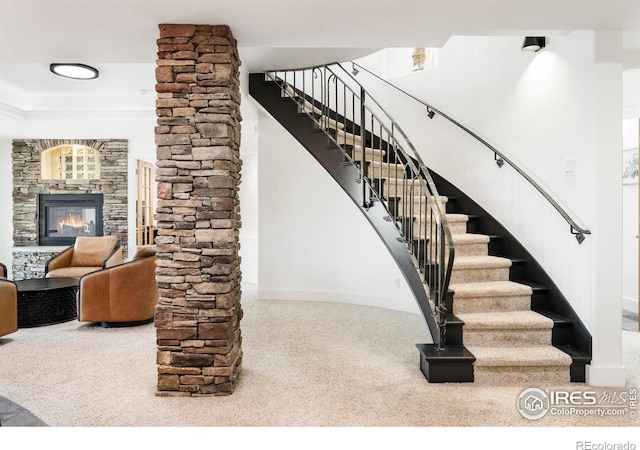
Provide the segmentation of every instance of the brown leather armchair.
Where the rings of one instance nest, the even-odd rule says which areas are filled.
[[[122,264],[86,274],[81,277],[78,298],[78,308],[79,322],[101,322],[101,326],[131,326],[152,322],[159,295],[155,275],[155,268],[156,252],[154,247],[139,247],[131,261]]]
[[[17,287],[15,283],[6,279],[7,271],[6,266],[0,263],[0,337],[14,332],[18,330],[17,315]]]
[[[53,257],[45,264],[45,277],[80,277],[87,273],[104,269],[118,264],[122,264],[123,260],[123,256],[122,249],[115,236],[104,236],[94,237],[80,236],[76,238],[74,246],[68,248]]]

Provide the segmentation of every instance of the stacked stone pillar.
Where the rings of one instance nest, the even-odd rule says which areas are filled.
[[[229,394],[233,392],[240,372],[242,356],[240,322],[242,315],[241,304],[239,242],[240,217],[238,191],[241,163],[239,156],[240,134],[240,101],[238,69],[240,64],[235,40],[227,26],[164,24],[160,27],[156,80],[158,125],[156,129],[158,200],[156,217],[158,229],[156,278],[161,296],[156,310],[158,383],[157,396],[205,396]]]

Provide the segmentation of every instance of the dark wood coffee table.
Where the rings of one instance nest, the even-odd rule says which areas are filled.
[[[16,281],[18,292],[18,328],[26,328],[66,322],[77,318],[77,307],[76,298],[79,285],[79,278],[68,277],[31,279]]]

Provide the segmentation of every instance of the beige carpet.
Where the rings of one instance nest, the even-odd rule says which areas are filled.
[[[229,426],[396,427],[471,426],[618,427],[637,426],[639,422],[628,417],[546,416],[536,422],[523,418],[516,409],[517,397],[528,384],[510,386],[462,384],[429,384],[419,370],[416,343],[425,341],[426,329],[421,316],[371,307],[318,302],[257,301],[251,286],[244,286],[243,305],[246,313],[242,323],[244,356],[241,380],[232,396],[207,398],[164,398],[155,395],[155,327],[148,325],[134,328],[106,329],[76,322],[21,330],[0,340],[0,394],[27,409],[52,427],[124,427]],[[628,368],[628,386],[639,386],[640,333],[624,331],[624,363]],[[570,389],[591,389],[582,384],[571,384]],[[598,388],[598,392],[614,390]]]

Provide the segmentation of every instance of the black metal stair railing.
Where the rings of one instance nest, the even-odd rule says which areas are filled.
[[[265,72],[266,79],[277,84],[281,91],[281,96],[293,99],[298,104],[298,111],[305,114],[313,120],[318,130],[326,134],[330,142],[341,149],[347,161],[357,168],[361,190],[358,200],[362,208],[367,210],[379,202],[384,208],[387,220],[394,224],[398,233],[397,240],[404,243],[416,269],[420,274],[429,306],[421,305],[436,348],[443,349],[445,345],[447,312],[445,302],[455,256],[451,233],[447,224],[444,206],[430,174],[413,145],[398,125],[341,64],[335,63],[325,66]]]

